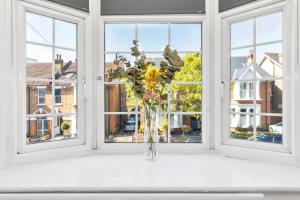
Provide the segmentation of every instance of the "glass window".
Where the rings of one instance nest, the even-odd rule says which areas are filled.
[[[60,88],[56,88],[55,91],[55,104],[61,104],[62,103],[61,98],[61,93],[62,89]]]
[[[245,99],[246,98],[247,90],[247,83],[240,83],[240,97],[241,99]]]
[[[281,144],[283,135],[282,108],[283,102],[282,98],[283,90],[283,72],[284,68],[282,48],[283,43],[283,39],[282,35],[283,31],[283,15],[281,10],[270,14],[258,16],[242,21],[234,22],[230,24],[231,36],[231,43],[230,50],[231,54],[230,77],[230,101],[231,107],[240,108],[240,113],[235,113],[231,110],[230,114],[231,120],[230,129],[231,137],[235,139],[245,139],[249,141],[265,142]],[[240,99],[235,98],[237,85],[239,89]]]
[[[77,138],[77,107],[75,99],[77,99],[77,25],[73,23],[53,18],[27,12],[26,15],[26,92],[27,126],[27,144],[31,144],[61,140],[73,138]]]
[[[44,88],[38,88],[38,104],[43,105],[41,104],[45,104],[46,89]]]
[[[175,78],[171,83],[161,90],[163,97],[156,118],[160,143],[202,143],[202,55],[202,23],[150,23],[125,24],[121,23],[105,24],[105,48],[104,91],[105,111],[104,115],[105,121],[105,143],[134,143],[143,142],[144,124],[145,119],[142,100],[136,98],[129,85],[122,80],[114,79],[111,73],[113,69],[127,67],[126,63],[114,63],[114,60],[120,56],[124,56],[131,65],[135,63],[135,57],[130,55],[130,47],[134,46],[131,41],[135,38],[139,41],[140,49],[144,51],[147,58],[147,63],[157,66],[164,60],[163,53],[165,46],[170,44],[172,49],[176,49],[181,57],[184,61],[184,65],[179,72],[176,72]]]

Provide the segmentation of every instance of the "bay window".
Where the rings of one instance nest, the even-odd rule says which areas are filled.
[[[288,85],[291,74],[291,56],[289,51],[290,41],[287,35],[291,28],[288,23],[287,1],[276,0],[276,3],[264,3],[261,8],[220,13],[220,25],[204,12],[193,15],[171,15],[115,16],[91,13],[84,16],[74,12],[67,13],[22,1],[19,3],[17,23],[18,29],[17,37],[18,57],[18,119],[18,135],[17,150],[19,154],[44,150],[83,146],[105,152],[112,149],[118,152],[125,152],[129,149],[140,148],[143,141],[144,122],[145,118],[143,105],[141,99],[136,98],[127,81],[110,77],[111,70],[125,65],[114,61],[123,56],[133,65],[136,58],[130,54],[134,39],[138,41],[140,50],[145,54],[148,63],[157,66],[163,59],[163,49],[168,45],[179,53],[184,65],[162,92],[165,97],[157,113],[156,121],[159,134],[160,147],[165,150],[175,149],[186,150],[213,149],[218,147],[217,143],[227,146],[291,154],[291,121],[288,112],[291,108],[291,90]],[[216,38],[215,46],[211,44],[215,38],[211,24],[215,23],[216,33],[220,27],[220,38]],[[210,108],[210,103],[216,103],[215,107]]]

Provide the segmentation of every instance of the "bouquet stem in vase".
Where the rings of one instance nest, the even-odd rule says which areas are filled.
[[[156,126],[156,113],[146,113],[145,116],[145,120],[144,139],[144,152],[146,160],[157,160],[158,158],[158,145],[159,141],[158,134],[158,130]]]

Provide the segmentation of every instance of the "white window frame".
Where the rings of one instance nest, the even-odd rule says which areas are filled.
[[[290,117],[287,111],[291,109],[291,99],[287,98],[290,93],[288,85],[291,84],[287,77],[291,74],[291,66],[288,64],[291,63],[290,51],[288,47],[290,47],[289,37],[287,33],[290,33],[291,26],[289,24],[289,16],[288,12],[289,8],[287,5],[287,1],[282,0],[277,2],[267,2],[264,6],[258,7],[251,5],[252,9],[247,10],[245,5],[242,13],[239,9],[231,12],[226,12],[221,18],[222,35],[221,39],[222,45],[221,59],[222,67],[222,73],[221,73],[223,85],[222,90],[223,95],[222,102],[222,110],[223,116],[222,130],[226,130],[222,134],[222,144],[225,145],[263,150],[282,153],[291,154],[291,128]],[[282,114],[284,126],[283,145],[259,142],[245,141],[230,138],[230,114],[230,98],[229,93],[230,89],[229,85],[230,75],[229,76],[230,68],[230,23],[237,22],[242,20],[264,15],[273,13],[281,10],[283,14],[283,55],[285,55],[283,61],[284,70],[283,71],[283,107]],[[264,113],[256,114],[256,116],[264,115]],[[254,87],[254,92],[255,94],[256,87]],[[245,81],[251,81],[250,79]],[[251,114],[250,112],[245,114]],[[274,116],[278,116],[275,113]]]
[[[85,104],[84,100],[85,74],[85,67],[84,69],[85,61],[85,21],[86,15],[84,15],[79,12],[74,12],[72,9],[68,10],[64,8],[60,9],[56,4],[40,1],[33,0],[31,1],[24,0],[16,2],[16,25],[18,30],[16,34],[17,41],[16,45],[18,50],[16,53],[16,60],[19,80],[17,88],[19,97],[18,100],[18,120],[17,143],[17,147],[16,151],[21,155],[25,153],[55,149],[71,147],[85,144],[86,140],[85,121]],[[79,100],[77,103],[79,104],[77,112],[77,132],[79,133],[79,137],[75,139],[57,141],[33,144],[26,145],[26,101],[23,100],[26,99],[26,44],[26,24],[25,20],[26,12],[30,12],[73,23],[77,25],[77,83],[78,90],[77,93]],[[60,114],[54,115],[50,116],[55,117],[60,116]],[[56,58],[53,55],[53,64]],[[52,45],[48,45],[54,49],[54,44]]]
[[[44,86],[39,86],[37,87],[38,91],[38,105],[45,105],[46,101],[46,87]],[[42,88],[45,92],[45,96],[43,97],[44,99],[44,103],[40,103],[40,97],[41,99],[40,95],[40,91]]]
[[[207,15],[147,15],[139,16],[133,15],[135,16],[100,16],[100,54],[99,65],[103,66],[104,62],[104,36],[105,32],[104,27],[105,23],[177,23],[189,23],[197,22],[202,23],[202,85],[203,83],[202,92],[202,143],[195,144],[191,143],[184,144],[168,143],[164,143],[160,144],[160,150],[168,152],[194,152],[197,150],[208,150],[210,147],[210,120],[209,106],[210,102],[209,89],[209,70],[208,66],[209,58],[209,48],[208,50],[209,42],[208,38],[209,36],[209,28]],[[103,78],[97,84],[98,113],[99,113],[97,118],[99,123],[97,129],[97,139],[98,147],[101,152],[125,152],[129,153],[134,152],[141,151],[144,145],[140,143],[105,143],[104,104],[104,82]],[[102,77],[104,73],[104,67],[98,68],[98,77]]]

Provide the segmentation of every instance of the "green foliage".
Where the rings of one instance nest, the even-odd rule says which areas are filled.
[[[253,133],[249,132],[233,132],[232,134],[231,132],[231,137],[235,139],[248,139],[253,136]]]
[[[63,122],[61,125],[61,129],[64,131],[71,129],[70,128],[70,124],[67,122]]]
[[[195,112],[201,110],[201,105],[200,101],[202,98],[202,85],[198,84],[197,85],[193,84],[175,84],[177,85],[172,85],[171,90],[177,92],[177,99],[173,99],[171,103],[175,106],[176,110],[183,110],[187,112]],[[176,72],[175,76],[174,81],[179,82],[200,82],[202,75],[202,61],[201,54],[196,54],[187,54],[184,58],[184,64],[180,71]]]

